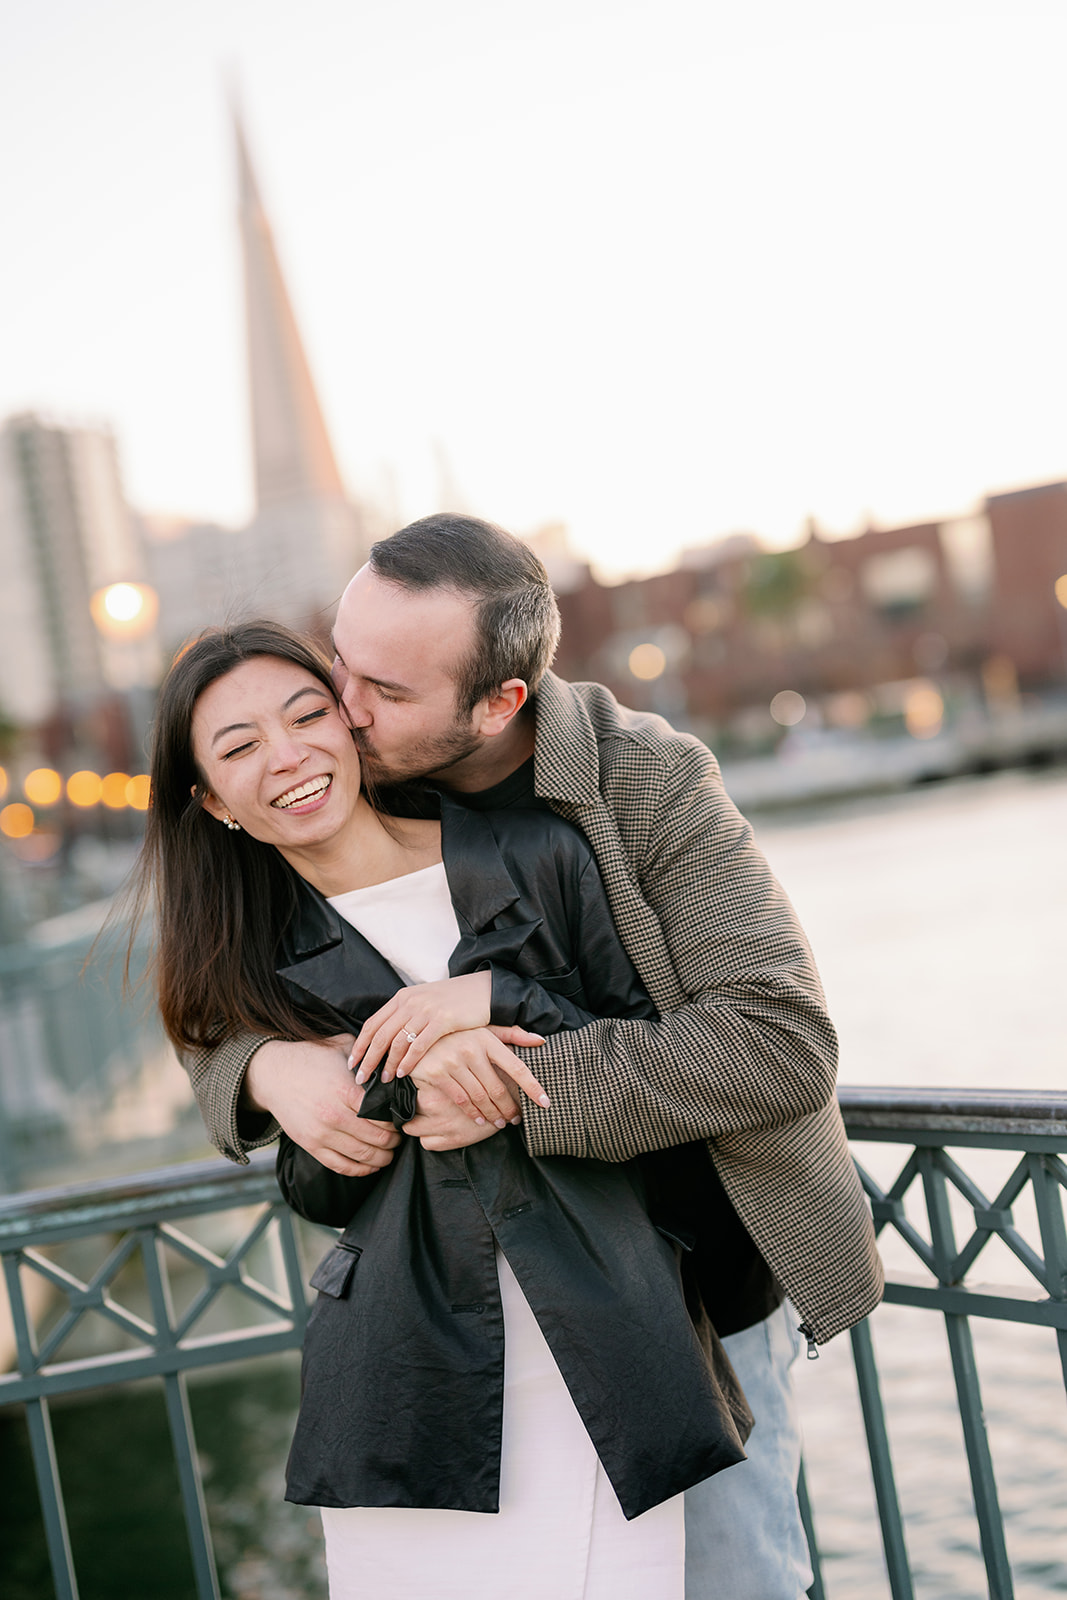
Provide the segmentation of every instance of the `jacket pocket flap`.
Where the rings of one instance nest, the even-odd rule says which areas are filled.
[[[343,1298],[347,1295],[353,1274],[361,1252],[360,1248],[339,1243],[330,1250],[316,1269],[310,1280],[311,1287],[334,1298]]]
[[[536,981],[546,990],[570,998],[583,995],[582,976],[578,967],[574,967],[567,971],[550,974],[537,974]]]

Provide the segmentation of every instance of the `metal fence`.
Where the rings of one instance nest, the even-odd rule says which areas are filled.
[[[78,1593],[49,1415],[49,1400],[152,1376],[164,1387],[199,1600],[218,1596],[219,1590],[186,1390],[186,1372],[295,1348],[303,1337],[307,1293],[294,1218],[280,1202],[269,1161],[260,1157],[248,1168],[196,1162],[120,1182],[97,1183],[0,1199],[0,1241],[13,1326],[14,1369],[0,1374],[0,1405],[22,1404],[26,1409],[57,1600],[73,1600]],[[841,1100],[852,1139],[905,1147],[896,1180],[885,1186],[863,1172],[878,1230],[893,1229],[914,1254],[921,1279],[892,1275],[886,1299],[944,1316],[991,1600],[1009,1600],[1013,1590],[970,1330],[972,1316],[1030,1323],[1055,1331],[1067,1384],[1067,1247],[1063,1194],[1067,1184],[1067,1095],[1009,1095],[842,1089]],[[913,1590],[870,1329],[864,1322],[850,1335],[893,1600],[910,1600]],[[985,1246],[996,1236],[1024,1268],[1029,1287],[1000,1290],[973,1287],[969,1280]],[[967,1150],[1007,1150],[1017,1155],[1010,1178],[990,1197],[963,1168]],[[66,1343],[89,1312],[105,1317],[125,1346],[62,1360]],[[234,1290],[247,1310],[246,1323],[210,1330],[211,1307]],[[60,1259],[73,1241],[101,1241],[99,1266],[76,1273]],[[1027,1240],[1012,1215],[1025,1190],[1034,1198],[1039,1239]],[[176,1296],[172,1272],[179,1261],[201,1274],[197,1291]],[[816,1598],[826,1594],[805,1491],[802,1498],[813,1546]],[[197,1217],[226,1232],[226,1246],[194,1237]],[[956,1238],[961,1214],[967,1237]]]

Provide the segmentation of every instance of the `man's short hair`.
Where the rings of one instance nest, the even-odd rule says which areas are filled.
[[[469,714],[481,700],[496,692],[507,679],[522,678],[533,695],[554,656],[560,635],[560,616],[544,565],[525,543],[494,525],[473,517],[443,513],[421,518],[371,547],[369,562],[375,576],[409,590],[448,589],[475,600],[475,639],[473,649],[455,671],[460,708]]]

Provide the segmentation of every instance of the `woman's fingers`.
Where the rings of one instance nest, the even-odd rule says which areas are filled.
[[[500,1054],[491,1049],[491,1058],[498,1067],[509,1076],[519,1089],[531,1099],[547,1110],[550,1106],[550,1099],[544,1087],[535,1077],[527,1066],[505,1046],[496,1041]]]

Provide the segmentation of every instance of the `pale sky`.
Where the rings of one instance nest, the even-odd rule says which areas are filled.
[[[435,508],[439,445],[471,509],[521,531],[558,519],[606,572],[664,567],[678,548],[744,529],[790,544],[811,514],[831,533],[968,510],[985,491],[1067,476],[1066,6],[1059,0],[841,0],[258,0],[0,0],[0,416],[24,408],[115,427],[129,496],[139,507],[241,521],[252,508],[232,148],[224,74],[239,76],[254,160],[348,487],[403,520]]]

